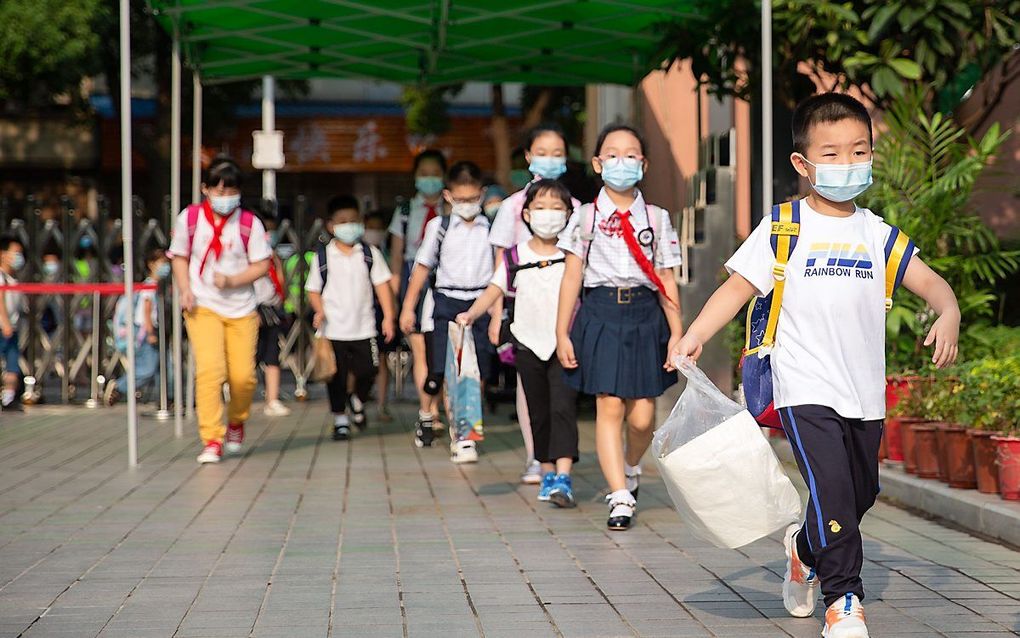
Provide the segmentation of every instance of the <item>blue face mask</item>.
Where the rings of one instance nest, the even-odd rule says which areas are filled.
[[[415,180],[415,187],[420,193],[428,197],[432,197],[437,195],[444,189],[444,180],[440,177],[417,177]]]
[[[156,271],[156,275],[158,279],[166,279],[170,275],[171,271],[171,266],[168,262],[164,262],[159,265]]]
[[[854,199],[867,190],[873,182],[872,171],[872,161],[847,164],[815,164],[809,161],[801,155],[802,161],[816,168],[815,183],[811,185],[819,195],[832,202],[846,202]]]
[[[363,237],[365,230],[364,224],[358,222],[338,224],[334,226],[334,236],[341,242],[345,244],[352,245],[356,243]]]
[[[602,170],[601,176],[604,183],[613,190],[624,191],[632,188],[643,179],[643,163],[641,159],[624,157],[601,160]]]
[[[25,265],[25,261],[24,254],[20,252],[15,252],[12,257],[12,266],[14,270],[18,270],[22,269]]]
[[[59,274],[61,265],[58,261],[45,261],[43,264],[43,272],[45,276],[49,277],[53,277]]]
[[[565,157],[546,156],[533,156],[529,168],[530,172],[536,176],[545,179],[557,179],[567,171],[566,163]]]

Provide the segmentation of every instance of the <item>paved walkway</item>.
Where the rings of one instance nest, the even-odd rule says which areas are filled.
[[[639,523],[631,532],[610,534],[604,529],[605,507],[595,499],[602,484],[594,458],[591,424],[584,424],[577,486],[582,507],[571,512],[534,503],[535,488],[516,484],[523,458],[515,425],[495,419],[478,466],[453,467],[442,448],[415,450],[410,440],[409,408],[402,408],[397,423],[377,428],[347,444],[331,442],[323,403],[303,403],[295,416],[270,423],[261,417],[252,420],[246,454],[216,466],[197,467],[195,439],[174,440],[170,424],[140,423],[140,468],[127,471],[123,412],[85,410],[0,416],[0,636],[52,637],[379,636],[593,637],[598,636],[818,636],[819,620],[787,618],[778,594],[783,566],[781,543],[768,538],[739,551],[716,550],[691,536],[668,505],[665,490],[650,470],[642,490]],[[866,521],[867,610],[873,636],[1005,636],[1020,631],[1020,553],[879,504]]]

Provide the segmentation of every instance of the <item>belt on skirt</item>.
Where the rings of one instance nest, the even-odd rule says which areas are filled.
[[[604,301],[614,302],[620,305],[624,305],[648,298],[656,297],[658,293],[644,286],[622,288],[614,287],[593,287],[585,288],[583,292],[584,298],[593,297],[600,301]]]

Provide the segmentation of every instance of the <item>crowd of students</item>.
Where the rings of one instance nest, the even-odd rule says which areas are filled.
[[[611,125],[599,134],[590,166],[604,185],[592,202],[579,203],[559,180],[566,170],[567,140],[556,126],[540,126],[530,133],[523,151],[529,178],[513,175],[520,190],[508,196],[497,186],[485,186],[479,166],[428,150],[414,158],[415,195],[397,207],[386,233],[381,218],[366,220],[356,199],[340,195],[329,203],[325,223],[328,240],[314,250],[305,286],[316,330],[332,343],[338,373],[327,383],[334,439],[345,440],[369,425],[365,405],[377,384],[381,418],[385,418],[387,377],[376,383],[383,353],[405,339],[411,351],[418,406],[413,443],[429,449],[443,433],[441,402],[449,324],[455,322],[471,332],[483,381],[511,352],[517,375],[517,415],[528,460],[520,480],[539,484],[537,499],[565,509],[577,505],[570,474],[578,459],[577,396],[594,395],[596,454],[608,488],[609,530],[630,529],[636,514],[642,459],[653,437],[655,400],[677,381],[675,363],[682,357],[698,358],[704,345],[753,297],[766,297],[780,282],[785,291],[773,358],[776,405],[810,491],[805,523],[787,529],[783,602],[793,616],[810,616],[820,587],[827,607],[823,635],[829,638],[866,638],[860,521],[878,494],[878,450],[884,415],[884,330],[887,299],[881,255],[898,231],[852,201],[872,183],[872,129],[867,109],[849,96],[825,93],[800,104],[793,116],[794,168],[811,184],[811,194],[794,202],[797,218],[779,226],[768,215],[726,265],[730,276],[684,332],[674,269],[681,263],[680,244],[667,211],[647,201],[639,187],[649,166],[643,136],[629,125]],[[196,398],[202,464],[241,451],[255,385],[255,360],[277,369],[269,403],[280,413],[274,308],[287,300],[278,276],[282,268],[260,219],[240,207],[241,171],[231,160],[217,159],[205,174],[202,203],[180,212],[168,253],[197,365]],[[937,315],[925,345],[934,345],[933,363],[941,368],[956,361],[960,314],[953,291],[913,250],[899,274],[905,287],[924,299]],[[10,290],[0,297],[0,354],[7,359],[2,401],[10,399],[18,300]],[[23,258],[15,241],[0,240],[0,284],[11,282]],[[475,441],[465,440],[452,445],[451,461],[464,464],[479,459]],[[775,242],[792,235],[804,246],[778,265]],[[845,258],[849,250],[862,276],[843,276],[851,269],[825,267]],[[155,254],[149,263],[150,279],[166,276],[165,260]],[[150,301],[143,297],[139,321],[151,336]],[[151,340],[143,334],[140,358]]]

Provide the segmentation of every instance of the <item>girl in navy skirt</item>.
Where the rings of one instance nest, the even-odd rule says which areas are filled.
[[[669,356],[682,337],[679,295],[672,269],[681,263],[679,242],[666,210],[645,203],[638,186],[647,167],[641,135],[630,126],[612,125],[601,131],[592,165],[605,184],[595,203],[583,205],[564,230],[558,245],[567,254],[557,317],[557,352],[569,385],[581,392],[596,395],[596,447],[600,464],[610,489],[608,529],[628,530],[635,512],[641,459],[653,437],[655,399],[678,380]],[[621,433],[624,419],[627,423],[625,456]]]

